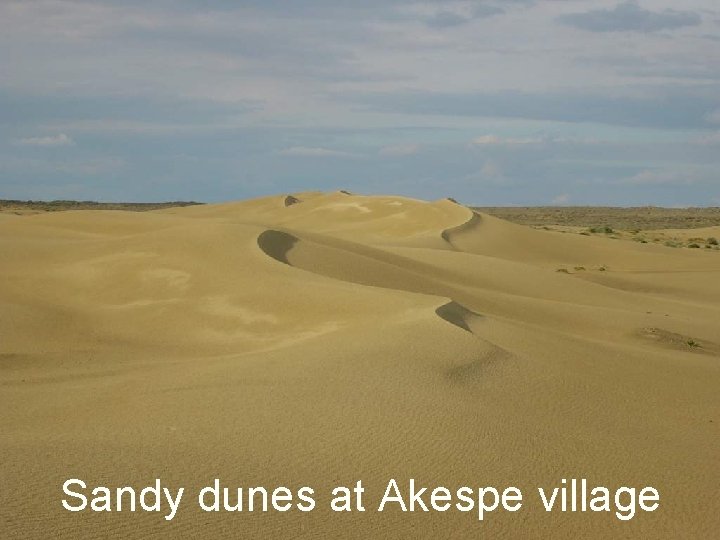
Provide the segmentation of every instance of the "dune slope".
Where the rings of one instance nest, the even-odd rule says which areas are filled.
[[[1,473],[0,520],[8,537],[217,537],[477,538],[597,538],[622,537],[711,538],[720,530],[720,517],[706,507],[720,483],[717,453],[720,446],[720,254],[535,230],[476,213],[454,202],[307,192],[226,204],[164,209],[152,212],[80,211],[8,217],[0,221],[0,423]],[[520,514],[496,512],[482,521],[464,512],[430,513],[374,512],[390,477],[404,483],[411,477],[428,486],[518,486],[529,499]],[[158,478],[189,493],[177,515],[170,523],[153,513],[68,513],[61,506],[63,481],[74,476],[94,485],[145,487]],[[562,478],[586,478],[597,486],[655,486],[661,493],[661,509],[621,522],[611,513],[544,512],[536,488],[558,486]],[[203,513],[192,495],[217,477],[227,486],[314,486],[319,507],[310,513]],[[367,513],[334,514],[328,510],[332,487],[365,483]]]

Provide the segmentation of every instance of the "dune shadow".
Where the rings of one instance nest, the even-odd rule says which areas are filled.
[[[455,243],[455,240],[464,233],[470,232],[479,225],[482,219],[480,215],[473,211],[472,212],[472,216],[465,222],[453,227],[442,230],[441,235],[442,239],[449,244],[453,248],[461,251]]]
[[[265,230],[257,238],[258,245],[263,252],[274,259],[285,264],[290,264],[287,255],[299,239],[292,235],[281,231],[273,230]]]
[[[469,324],[470,319],[481,317],[480,315],[470,310],[464,306],[454,301],[451,301],[435,309],[435,312],[439,317],[452,324],[466,331],[471,333],[473,332]]]

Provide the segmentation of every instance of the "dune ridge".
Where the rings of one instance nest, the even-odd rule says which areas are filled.
[[[720,333],[720,254],[532,229],[473,211],[449,199],[427,202],[403,197],[304,192],[230,203],[169,208],[140,213],[95,210],[16,216],[0,220],[0,375],[3,441],[2,479],[12,488],[0,493],[0,515],[10,537],[186,536],[229,537],[241,533],[261,537],[499,537],[607,538],[612,536],[710,538],[720,526],[720,519],[692,503],[717,491],[719,431]],[[169,524],[151,515],[67,513],[58,505],[59,484],[70,475],[138,485],[160,477],[192,489],[219,477],[227,484],[312,484],[322,494],[340,483],[363,479],[371,507],[389,478],[414,478],[452,488],[462,485],[517,485],[527,493],[575,476],[610,485],[654,485],[662,493],[662,510],[622,523],[608,515],[549,514],[531,503],[518,515],[496,515],[479,525],[464,514],[349,514],[339,518],[322,509],[305,515],[208,515],[188,506]]]

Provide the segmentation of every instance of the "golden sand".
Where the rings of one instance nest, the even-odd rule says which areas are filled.
[[[712,511],[720,483],[720,253],[536,230],[474,212],[450,200],[427,202],[398,197],[357,196],[341,192],[293,194],[235,203],[166,209],[152,212],[78,211],[30,215],[0,215],[0,478],[0,536],[39,538],[159,537],[240,538],[713,538],[720,532],[720,513]],[[461,486],[518,486],[527,499],[521,511],[487,513],[483,521],[462,512],[400,512],[396,505],[379,514],[376,507],[390,478],[405,486],[411,477],[426,486],[444,486],[453,493]],[[157,480],[187,492],[173,520],[151,512],[68,512],[61,507],[63,481],[80,478],[92,486],[150,486]],[[572,478],[611,488],[655,486],[662,496],[658,510],[621,522],[613,513],[545,512],[537,494]],[[310,512],[204,512],[197,506],[197,492],[217,478],[225,486],[314,487],[318,507]],[[337,485],[354,486],[359,479],[364,483],[366,512],[331,513],[329,492]]]

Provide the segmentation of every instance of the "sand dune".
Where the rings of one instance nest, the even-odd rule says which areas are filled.
[[[306,192],[233,203],[164,209],[150,212],[74,211],[22,216],[0,214],[0,393],[2,445],[0,515],[8,537],[183,537],[512,538],[712,538],[720,528],[720,517],[707,509],[720,484],[717,452],[720,445],[720,254],[532,229],[475,212],[450,200],[429,202],[399,197]],[[530,497],[565,478],[586,478],[602,486],[656,486],[662,495],[660,510],[623,522],[610,514],[548,513],[534,500],[519,514],[496,513],[483,521],[462,513],[331,513],[327,509],[331,487],[364,480],[368,510],[374,510],[390,477],[403,482],[412,477],[429,485],[518,486]],[[60,506],[62,481],[73,476],[101,485],[147,485],[157,477],[191,492],[219,477],[226,486],[311,485],[316,489],[319,509],[309,513],[203,513],[189,500],[170,523],[153,513],[68,513]]]

